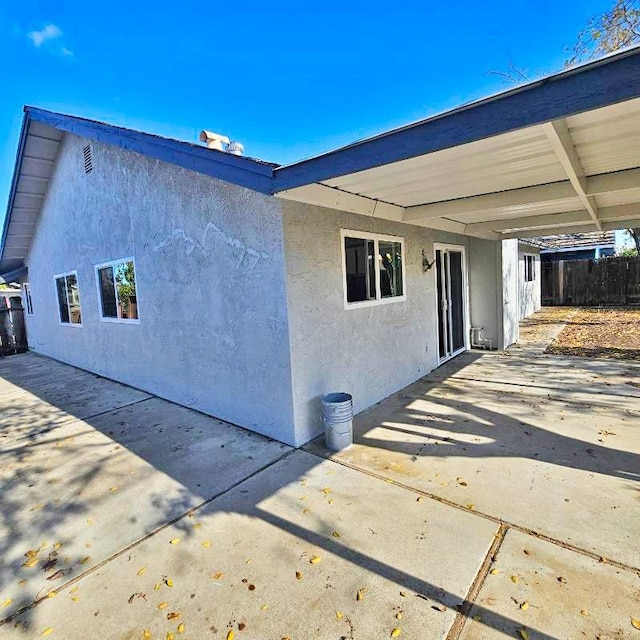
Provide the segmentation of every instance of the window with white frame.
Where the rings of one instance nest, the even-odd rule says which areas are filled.
[[[342,242],[344,283],[344,301],[346,307],[352,307],[405,300],[404,277],[404,239],[400,237],[382,235],[346,230],[341,231]]]
[[[134,260],[131,258],[102,264],[96,266],[96,270],[100,307],[101,319],[106,321],[139,322]]]
[[[33,308],[32,301],[30,283],[25,283],[23,287],[27,315],[33,315]]]
[[[525,269],[525,281],[530,282],[535,280],[535,256],[531,254],[525,254],[524,257],[525,261],[524,265]]]
[[[73,271],[65,274],[59,274],[54,277],[59,309],[59,315],[61,324],[75,325],[77,326],[81,325],[82,321],[79,290],[77,276],[77,272]]]

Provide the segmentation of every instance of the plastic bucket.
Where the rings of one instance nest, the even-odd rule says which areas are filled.
[[[322,397],[321,401],[322,405],[322,414],[325,425],[325,442],[328,449],[336,451],[339,451],[352,445],[353,439],[353,412],[352,395],[342,392],[328,394]]]

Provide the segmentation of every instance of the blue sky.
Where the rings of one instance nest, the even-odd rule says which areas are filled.
[[[0,162],[0,218],[4,215],[24,103],[192,141],[204,127],[243,142],[247,155],[283,163],[306,157],[500,90],[508,86],[489,71],[505,69],[511,60],[535,77],[563,67],[565,51],[589,17],[608,7],[610,1],[446,2],[350,2],[330,0],[295,2],[138,2],[114,0],[107,4],[66,0],[22,2],[7,0],[0,5]]]

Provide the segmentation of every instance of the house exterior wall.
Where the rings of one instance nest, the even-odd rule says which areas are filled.
[[[501,278],[502,286],[502,333],[499,343],[499,348],[503,349],[517,342],[519,338],[519,311],[520,307],[518,269],[518,239],[502,240],[500,248],[502,272]]]
[[[541,266],[540,253],[538,248],[533,246],[520,244],[518,250],[518,276],[519,290],[518,294],[519,304],[519,321],[538,311],[541,307]],[[534,280],[527,282],[525,278],[525,255],[534,255]]]
[[[27,262],[35,315],[27,318],[30,347],[36,351],[290,443],[295,441],[293,419],[281,211],[276,199],[134,153],[93,142],[93,172],[84,174],[82,148],[88,141],[68,134],[64,140]],[[140,324],[126,324],[100,321],[95,264],[134,256]],[[82,315],[82,327],[60,325],[53,275],[77,269]]]
[[[474,323],[475,303],[484,296],[491,296],[495,307],[496,268],[495,243],[488,243],[475,253],[468,237],[284,200],[283,212],[293,389],[293,400],[298,442],[306,441],[322,432],[320,397],[328,392],[345,391],[354,396],[354,410],[358,412],[420,378],[436,367],[438,362],[435,267],[425,273],[422,266],[422,249],[431,261],[434,257],[433,242],[463,245],[471,274],[480,265],[489,275],[489,281],[472,278],[471,324]],[[404,237],[406,301],[351,309],[344,309],[341,228]],[[496,314],[484,320],[490,332],[495,331]],[[494,259],[488,266],[483,263],[485,253],[493,253]]]
[[[500,279],[501,271],[500,263],[501,257],[500,246],[497,242],[475,238],[469,238],[471,268],[469,274],[472,327],[484,328],[484,337],[490,340],[493,348],[500,348],[500,343],[502,336],[501,322],[502,318],[501,305],[501,283]]]

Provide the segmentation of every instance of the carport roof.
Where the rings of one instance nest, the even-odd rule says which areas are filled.
[[[419,225],[490,238],[524,238],[568,231],[608,230],[640,225],[640,47],[634,47],[455,109],[303,161],[274,169],[274,192],[281,197]]]

